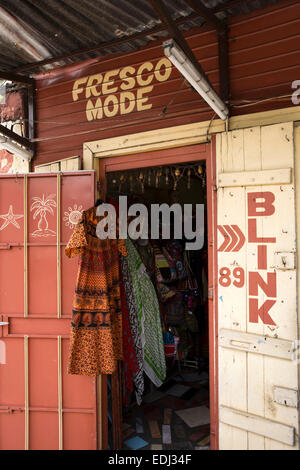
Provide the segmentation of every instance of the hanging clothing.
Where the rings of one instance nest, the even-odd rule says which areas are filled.
[[[72,374],[93,376],[100,374],[111,374],[116,370],[117,360],[122,359],[122,323],[120,299],[119,270],[119,263],[118,250],[126,256],[126,249],[123,240],[111,239],[100,240],[96,234],[96,227],[101,218],[96,215],[96,207],[92,207],[83,213],[81,221],[76,227],[67,245],[65,252],[69,258],[80,255],[78,273],[73,304],[73,314],[71,327],[70,348],[68,373]]]
[[[125,405],[129,405],[130,401],[130,396],[134,388],[134,379],[138,371],[138,366],[136,352],[134,346],[134,342],[131,329],[129,317],[128,305],[125,290],[123,277],[121,267],[121,259],[120,262],[120,283],[121,305],[122,316],[123,338],[123,349],[124,363],[123,361],[124,379],[125,385],[124,389]]]
[[[141,337],[139,332],[136,305],[134,300],[132,283],[129,270],[126,256],[124,256],[120,253],[119,259],[120,259],[121,296],[122,313],[123,321],[123,342],[124,360],[123,364],[125,375],[125,384],[128,390],[125,390],[125,400],[129,400],[129,395],[132,390],[132,382],[134,383],[137,403],[139,405],[141,404],[144,391],[143,351]],[[119,205],[113,198],[109,198],[108,202],[114,206],[117,214],[119,217]],[[134,353],[131,348],[131,337],[133,341]],[[126,349],[124,343],[126,337],[128,346]],[[129,317],[129,325],[127,322],[127,314]],[[127,308],[123,311],[123,305]],[[126,318],[124,322],[124,315],[126,315]]]
[[[139,330],[141,336],[144,355],[144,371],[152,382],[158,387],[161,386],[166,376],[166,366],[159,306],[155,289],[148,275],[140,257],[136,249],[131,241],[128,238],[125,243],[126,244],[128,265],[132,282],[134,298],[137,310],[137,314]]]
[[[120,255],[123,282],[124,286],[124,290],[126,295],[127,307],[129,316],[130,328],[134,346],[136,355],[137,365],[137,370],[133,378],[134,386],[135,384],[136,398],[137,404],[140,405],[141,404],[144,391],[144,360],[142,342],[138,323],[137,310],[134,297],[133,291],[133,287],[129,269],[128,264],[127,257]],[[124,361],[124,367],[126,362],[126,357]]]

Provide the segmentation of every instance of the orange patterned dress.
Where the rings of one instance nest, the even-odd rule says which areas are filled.
[[[67,245],[65,252],[68,257],[80,256],[78,274],[73,305],[68,373],[73,374],[91,376],[102,374],[112,374],[116,369],[117,361],[122,359],[122,322],[120,296],[119,269],[119,250],[126,255],[126,250],[123,240],[111,239],[100,240],[96,235],[96,227],[101,218],[96,215],[96,208],[92,207],[83,213],[81,221],[76,227]]]

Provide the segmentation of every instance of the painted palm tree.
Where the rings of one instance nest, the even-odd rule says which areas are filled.
[[[43,198],[37,197],[32,198],[33,203],[31,205],[30,212],[34,211],[33,217],[34,221],[39,215],[38,227],[39,228],[32,233],[33,236],[47,236],[51,235],[55,237],[56,233],[48,228],[48,224],[47,215],[49,214],[54,215],[53,207],[56,207],[56,203],[54,199],[56,195],[55,194],[51,194],[45,198],[44,193],[42,197]]]

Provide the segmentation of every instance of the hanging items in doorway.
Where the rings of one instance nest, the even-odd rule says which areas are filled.
[[[164,217],[159,217],[156,232],[158,236],[152,238],[153,219],[148,216],[148,239],[139,226],[139,233],[143,238],[128,241],[134,251],[134,262],[130,262],[130,247],[127,246],[128,255],[125,259],[128,265],[131,284],[127,291],[124,283],[128,314],[122,308],[123,322],[123,401],[125,405],[124,414],[129,416],[136,411],[138,417],[143,408],[143,402],[148,400],[149,391],[153,390],[153,385],[166,387],[177,371],[181,372],[181,367],[187,365],[201,370],[208,365],[202,356],[202,341],[205,312],[203,304],[199,302],[197,281],[202,290],[202,281],[199,275],[201,264],[196,256],[190,253],[190,259],[184,260],[186,245],[185,230],[181,237],[176,230],[175,219],[170,213],[169,222],[169,237],[164,230]],[[200,203],[205,205],[207,192],[201,188],[205,177],[204,163],[197,162],[146,168],[142,166],[131,170],[122,170],[107,174],[107,184],[108,198],[121,201],[120,196],[127,197],[127,208],[140,202],[149,209],[149,204],[166,205],[179,204],[182,209],[185,204],[192,204],[192,210],[188,215],[190,223],[195,230],[196,212],[193,205]],[[135,316],[138,320],[138,334],[128,322],[130,290],[136,310]],[[142,356],[140,367],[137,351],[129,356],[136,337],[140,338],[142,344],[140,351],[145,354],[145,362]],[[140,382],[143,388],[139,391],[136,380],[137,374],[136,362],[144,380]],[[149,293],[156,295],[157,309],[150,299]],[[132,222],[127,209],[127,224]],[[161,376],[162,364],[165,371],[163,380]],[[131,326],[131,335],[126,333]],[[129,348],[124,346],[129,339]],[[121,301],[124,296],[121,289]],[[135,408],[136,403],[142,408]],[[143,391],[146,396],[143,400]]]
[[[183,177],[185,172],[185,168],[180,169],[178,167],[174,169],[176,170],[171,169],[171,172],[174,182],[173,190],[176,191],[178,184],[178,183],[182,177]]]
[[[123,371],[125,386],[124,392],[125,400],[125,406],[129,405],[130,400],[130,396],[134,388],[134,384],[135,378],[138,373],[139,369],[138,364],[136,353],[134,346],[134,340],[130,323],[129,314],[129,308],[126,296],[125,285],[124,278],[122,272],[122,263],[124,267],[125,257],[124,261],[120,263],[120,297],[121,301],[122,323],[123,352],[123,356],[124,360],[123,365]]]
[[[72,374],[92,376],[100,374],[112,374],[116,369],[117,360],[122,359],[122,323],[120,299],[119,266],[118,250],[126,256],[126,249],[123,240],[111,239],[100,240],[96,235],[96,227],[101,218],[96,215],[96,207],[94,206],[82,213],[82,219],[75,229],[67,245],[65,252],[68,257],[80,256],[78,274],[73,305],[73,314],[71,326],[70,349],[68,369],[68,373]]]
[[[164,346],[165,354],[166,358],[174,357],[175,353],[175,340],[174,335],[173,335],[169,332],[164,332],[163,334]]]
[[[145,177],[143,173],[144,172],[140,172],[139,176],[139,180],[141,185],[141,192],[144,193],[144,187]]]
[[[171,185],[173,191],[177,191],[179,182],[187,175],[187,189],[191,191],[191,178],[193,174],[201,180],[203,188],[205,185],[205,169],[201,164],[197,163],[198,164],[184,164],[176,166],[169,166],[163,167],[142,169],[137,171],[135,169],[127,178],[126,174],[114,175],[112,172],[109,176],[110,183],[120,194],[126,185],[130,193],[139,192],[143,194],[146,186],[151,187],[152,183],[156,189],[164,186],[169,187],[169,183],[173,181],[173,186]]]
[[[165,182],[167,186],[169,183],[169,169],[167,166],[165,169]]]
[[[159,297],[160,301],[163,303],[170,299],[176,295],[176,290],[168,286],[161,282],[157,282],[156,284]]]
[[[137,311],[139,330],[142,340],[144,355],[144,371],[152,382],[159,388],[165,379],[166,375],[166,365],[165,361],[163,340],[159,305],[155,289],[146,271],[146,269],[138,253],[131,240],[127,239],[125,242],[128,254],[127,257],[129,269],[132,281],[133,291]]]
[[[180,288],[183,294],[185,300],[189,309],[192,310],[193,306],[193,302],[194,304],[196,299],[200,296],[199,291],[198,284],[196,278],[193,273],[189,257],[189,252],[185,251],[184,254],[184,268],[186,273],[186,277],[182,281],[180,284]]]
[[[182,296],[180,292],[177,292],[175,296],[168,302],[166,303],[165,308],[166,323],[169,325],[173,325],[176,326],[181,325],[184,321],[185,307],[183,301]]]
[[[176,273],[176,278],[179,280],[187,278],[187,274],[183,261],[182,247],[179,241],[175,240],[168,240],[165,245],[165,249],[164,253],[169,253],[169,259],[172,258],[175,265]]]
[[[176,271],[175,266],[171,258],[165,250],[161,250],[158,244],[154,244],[154,249],[155,263],[157,274],[157,281],[160,283],[166,283],[174,281],[176,278]]]
[[[121,303],[123,332],[122,330],[123,344],[123,369],[125,385],[123,392],[124,396],[125,405],[129,405],[131,394],[135,389],[136,400],[137,404],[141,404],[144,391],[144,354],[142,340],[139,330],[137,311],[137,307],[134,295],[133,286],[127,256],[127,249],[125,254],[119,253],[119,263],[120,283]],[[113,198],[109,198],[108,202],[114,207],[118,218],[119,216],[119,205]]]
[[[168,331],[163,333],[164,347],[165,351],[165,355],[166,359],[173,358],[173,365],[177,354],[178,346],[180,342],[180,338],[176,333],[176,329],[174,328],[169,328],[169,330]]]
[[[125,181],[125,177],[122,173],[119,180],[119,190],[120,194],[122,190],[122,185]]]
[[[136,365],[134,359],[134,354],[129,360],[129,362],[126,367],[126,350],[124,347],[124,367],[128,369],[127,372],[125,392],[125,403],[128,404],[130,395],[134,384],[137,404],[141,404],[144,391],[144,357],[142,339],[139,330],[137,311],[137,307],[134,296],[132,282],[129,269],[127,257],[120,254],[120,267],[123,281],[125,297],[121,296],[121,305],[124,300],[128,309],[129,323],[128,328],[130,328],[129,335],[132,337],[136,360]],[[126,324],[123,324],[123,346],[126,339]]]
[[[203,167],[200,165],[196,166],[198,167],[194,167],[194,172],[196,176],[200,179],[201,179],[202,183],[202,186],[205,187],[205,180]]]
[[[160,187],[159,186],[159,182],[162,175],[162,171],[161,168],[157,170],[156,169],[155,185],[156,188]]]

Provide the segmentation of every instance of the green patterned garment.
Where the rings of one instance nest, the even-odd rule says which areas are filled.
[[[152,382],[158,387],[161,386],[166,376],[166,366],[159,306],[155,289],[146,271],[146,269],[136,249],[131,241],[127,238],[126,242],[127,254],[127,260],[132,282],[133,292],[137,312],[139,331],[141,336],[144,355],[144,371]]]

